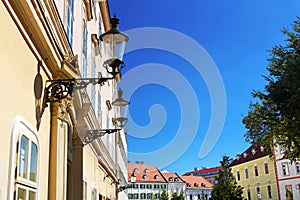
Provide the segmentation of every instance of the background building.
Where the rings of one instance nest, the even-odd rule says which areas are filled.
[[[237,155],[236,159],[231,164],[232,169],[232,173],[235,175],[237,183],[244,188],[243,191],[243,196],[248,200],[278,199],[278,191],[277,186],[276,173],[274,163],[270,158],[271,151],[268,150],[259,145],[252,145],[246,150],[241,154]]]
[[[162,172],[162,173],[165,178],[168,182],[168,193],[169,197],[172,197],[172,194],[176,192],[179,195],[182,191],[185,195],[185,188],[186,184],[184,180],[176,173],[172,173],[165,171]]]
[[[136,178],[136,182],[130,185],[131,186],[127,189],[128,191],[128,199],[150,199],[151,195],[154,195],[156,199],[158,199],[160,194],[162,193],[165,188],[166,192],[168,189],[168,184],[167,180],[159,170],[153,165],[144,164],[143,162],[137,162],[134,164],[128,163],[128,180],[133,174]]]
[[[280,147],[279,146],[275,148],[274,149],[274,153],[276,161],[276,167],[278,183],[279,193],[279,199],[283,200],[286,199],[286,196],[289,191],[291,193],[294,200],[299,199],[300,199],[300,162],[298,161],[291,162],[290,160],[284,159],[284,155],[282,152]]]
[[[213,184],[213,185],[217,183],[217,180],[216,182],[215,178],[218,174],[219,171],[222,170],[222,167],[214,167],[210,168],[203,168],[201,169],[197,168],[196,167],[194,171],[185,173],[185,174],[182,175],[185,176],[201,176],[205,178],[207,180],[212,184]]]
[[[204,199],[206,200],[211,199],[212,184],[204,178],[200,176],[181,176],[182,179],[186,182],[186,186],[185,195],[187,200],[195,200]]]

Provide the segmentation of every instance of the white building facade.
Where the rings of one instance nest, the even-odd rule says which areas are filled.
[[[168,183],[166,179],[160,171],[153,165],[149,165],[145,164],[142,162],[137,162],[134,164],[128,163],[128,178],[129,178],[133,175],[135,176],[136,180],[136,182],[132,183],[130,183],[128,190],[127,188],[128,195],[128,199],[138,200],[141,199],[151,199],[151,197],[155,199],[159,199],[159,197],[163,192],[163,190],[168,191]]]
[[[212,186],[213,186],[210,182],[203,177],[199,176],[181,176],[182,179],[186,182],[186,186],[185,191],[186,200],[207,200],[211,199]]]
[[[168,183],[168,192],[169,198],[171,198],[173,193],[175,193],[175,191],[178,195],[182,192],[184,194],[185,194],[185,190],[186,184],[184,180],[176,173],[164,172],[162,172],[163,176],[164,176]]]
[[[280,147],[279,146],[275,148],[274,147],[274,152],[276,160],[276,164],[277,178],[279,191],[279,199],[284,200],[288,197],[286,196],[291,196],[295,200],[300,199],[300,162],[298,161],[291,162],[290,160],[286,159],[284,159],[284,155],[282,152]]]

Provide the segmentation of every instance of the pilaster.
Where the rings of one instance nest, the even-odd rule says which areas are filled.
[[[49,187],[48,200],[65,200],[67,195],[67,160],[68,144],[69,118],[68,113],[68,109],[71,105],[71,101],[65,99],[60,102],[56,102],[51,104],[51,118],[50,141],[50,149],[49,172]]]
[[[72,155],[73,153],[72,162],[72,172],[71,176],[73,188],[72,196],[73,194],[72,200],[82,200],[83,194],[83,144],[77,132],[74,132],[73,139],[73,150]]]

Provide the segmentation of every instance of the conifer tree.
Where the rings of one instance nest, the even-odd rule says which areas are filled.
[[[252,93],[253,97],[259,100],[256,102],[250,102],[248,114],[244,117],[243,122],[248,130],[245,136],[247,142],[256,143],[258,142],[266,148],[270,149],[275,146],[280,145],[286,158],[292,161],[300,159],[300,76],[300,17],[292,24],[292,29],[284,28],[282,31],[287,37],[285,45],[276,45],[270,52],[269,63],[267,69],[269,72],[269,76],[263,76],[267,82],[263,91],[255,91]]]
[[[159,198],[159,200],[169,200],[169,197],[165,189],[163,189],[163,191]]]
[[[217,177],[216,178],[217,184],[214,185],[212,191],[211,195],[213,200],[243,200],[244,198],[242,197],[243,191],[243,187],[239,186],[236,181],[234,176],[231,171],[230,165],[232,161],[232,159],[227,156],[223,156],[221,161],[220,161],[222,169],[223,170],[220,170]]]
[[[181,191],[179,195],[177,192],[175,192],[173,193],[171,199],[172,200],[184,200],[185,198],[183,191]]]

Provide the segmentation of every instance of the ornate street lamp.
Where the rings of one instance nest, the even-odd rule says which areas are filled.
[[[136,176],[133,172],[131,175],[130,182],[131,184],[125,186],[121,186],[118,188],[118,192],[120,192],[131,187],[133,187],[133,183],[134,185],[136,181]]]
[[[109,129],[89,130],[81,130],[82,133],[83,131],[82,140],[83,144],[85,145],[90,143],[96,139],[105,135],[108,134],[114,133],[121,130],[126,124],[128,122],[128,118],[126,118],[128,109],[128,104],[129,106],[130,102],[124,99],[123,96],[123,92],[120,88],[118,91],[118,96],[116,100],[112,102],[113,107],[114,106],[117,106],[120,110],[120,117],[114,118],[113,119],[114,122],[116,122],[117,129]]]
[[[122,128],[127,125],[128,120],[127,116],[128,110],[128,106],[130,103],[130,102],[124,99],[123,96],[123,90],[119,89],[118,92],[118,98],[114,101],[112,103],[113,106],[116,106],[120,108],[120,117],[115,118],[113,119],[117,125],[118,127]]]
[[[111,64],[115,65],[123,63],[123,58],[125,47],[125,45],[128,40],[128,36],[121,32],[118,27],[120,20],[114,14],[114,17],[110,20],[111,24],[111,29],[101,35],[100,36],[100,40],[103,42],[104,52],[107,57],[107,62],[108,66],[111,66]]]
[[[126,43],[129,39],[127,35],[121,32],[118,28],[119,23],[119,19],[118,19],[115,14],[114,16],[111,20],[111,29],[101,35],[100,36],[100,40],[103,42],[104,52],[107,58],[107,59],[104,64],[104,66],[106,69],[108,73],[117,73],[118,71],[116,70],[121,69],[124,67],[123,57]],[[118,67],[121,66],[121,68]]]
[[[91,78],[76,78],[68,79],[46,80],[46,86],[44,90],[44,97],[41,110],[38,114],[37,119],[38,128],[39,126],[39,121],[40,121],[45,108],[47,107],[49,102],[58,102],[64,99],[73,94],[74,90],[86,88],[89,83],[94,85],[103,83],[109,80],[116,79],[117,75],[121,76],[121,71],[125,66],[123,59],[122,61],[126,42],[128,41],[128,36],[123,33],[118,29],[119,19],[115,16],[111,20],[111,29],[100,36],[101,41],[103,42],[105,54],[107,58],[103,65],[110,76],[109,77]],[[123,121],[122,122],[119,127],[124,127],[125,121],[128,122],[125,119],[119,118],[119,121]],[[111,130],[107,129],[105,133],[111,133]],[[111,129],[115,132],[115,129]]]
[[[118,29],[119,19],[115,16],[111,20],[111,26],[112,28],[108,31],[100,35],[100,40],[103,42],[105,54],[107,59],[103,64],[107,71],[111,75],[110,77],[92,78],[64,79],[52,80],[48,80],[49,85],[45,88],[46,104],[50,102],[56,102],[67,97],[72,95],[74,89],[80,89],[84,88],[89,84],[102,84],[102,83],[115,78],[119,74],[121,74],[121,70],[125,67],[123,60],[122,61],[126,43],[129,39],[128,36],[123,33]]]

